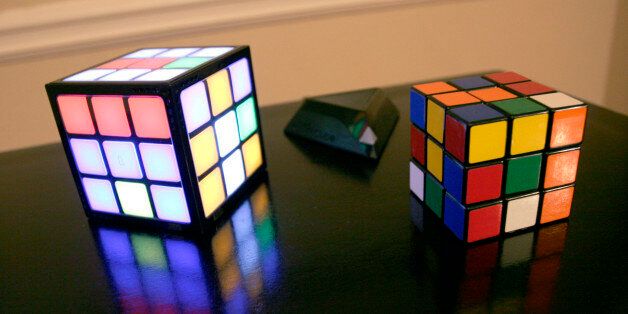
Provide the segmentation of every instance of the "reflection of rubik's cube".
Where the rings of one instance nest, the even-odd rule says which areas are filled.
[[[428,206],[459,239],[472,242],[569,217],[586,116],[587,106],[578,100],[512,72],[497,73],[415,85],[411,92],[411,140],[410,185],[412,193]]]
[[[164,48],[142,49],[46,85],[64,147],[87,215],[92,216],[168,226],[182,229],[201,225],[211,218],[242,189],[248,179],[262,172],[265,165],[255,90],[248,47],[210,47],[206,48]]]

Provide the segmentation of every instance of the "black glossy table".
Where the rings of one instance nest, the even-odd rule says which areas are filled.
[[[531,232],[465,249],[459,246],[425,217],[422,233],[411,222],[408,180],[409,140],[408,87],[396,87],[385,90],[399,108],[401,118],[378,165],[287,138],[282,131],[298,107],[297,103],[261,109],[270,177],[214,235],[198,239],[125,230],[90,223],[85,219],[60,143],[0,154],[0,312],[76,312],[155,311],[228,312],[255,311],[290,312],[411,310],[423,312],[467,310],[508,312],[515,311],[628,311],[626,264],[627,149],[628,118],[596,106],[591,107],[570,220]]]

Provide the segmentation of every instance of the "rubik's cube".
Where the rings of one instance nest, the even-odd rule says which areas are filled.
[[[65,151],[87,216],[144,224],[151,224],[176,229],[188,229],[206,225],[235,200],[266,168],[249,47],[159,48],[141,49],[48,84],[46,88]]]
[[[416,85],[410,91],[411,132],[410,188],[413,194],[438,216],[455,236],[466,242],[473,242],[515,232],[568,217],[570,213],[580,151],[588,106],[579,100],[513,72],[501,72],[478,76],[473,76]]]

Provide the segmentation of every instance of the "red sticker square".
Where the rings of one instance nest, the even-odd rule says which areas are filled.
[[[502,203],[476,209],[469,212],[469,218],[467,242],[473,242],[499,235],[501,227]]]
[[[466,203],[468,204],[495,199],[499,198],[501,194],[503,164],[500,163],[484,167],[475,168],[468,170],[466,186],[467,190],[466,197]]]
[[[101,135],[114,136],[129,137],[131,133],[124,105],[122,96],[93,96],[91,100],[98,130]]]
[[[95,134],[95,131],[88,105],[86,96],[82,95],[61,95],[57,97],[57,102],[66,132],[73,134],[82,134],[91,135]]]
[[[164,103],[160,97],[154,96],[131,96],[128,100],[133,123],[136,135],[140,137],[151,138],[157,138],[166,139],[170,138],[170,133],[167,116]]]
[[[426,140],[425,133],[413,126],[411,126],[411,149],[412,155],[420,164],[424,166],[426,165],[425,161],[426,147]]]
[[[466,140],[466,126],[447,114],[445,122],[445,149],[461,162],[463,163],[465,162]]]
[[[512,84],[506,85],[507,88],[514,91],[526,96],[539,94],[546,93],[554,91],[555,90],[542,84],[532,81],[526,81],[528,82],[523,82]]]

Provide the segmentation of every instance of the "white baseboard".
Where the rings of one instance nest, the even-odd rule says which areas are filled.
[[[201,29],[205,31],[235,26],[349,11],[378,8],[425,1],[426,0],[177,0],[173,1],[153,0],[114,0],[102,1],[80,0],[64,0],[66,1],[46,2],[40,5],[14,8],[0,12],[0,58],[0,62],[72,50],[177,34]]]

